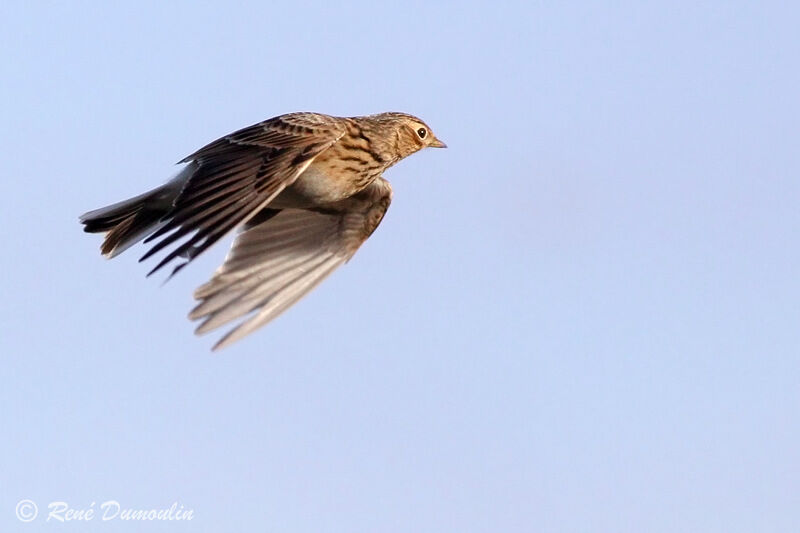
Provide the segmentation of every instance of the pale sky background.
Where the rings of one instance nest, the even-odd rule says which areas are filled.
[[[3,2],[0,8],[0,119],[3,249],[0,477],[0,532],[66,531],[471,532],[798,532],[800,519],[800,11],[790,3],[682,2],[476,4],[420,2],[385,5],[139,2]],[[219,354],[208,351],[218,335],[196,338],[187,317],[193,288],[206,280],[226,252],[230,238],[163,286],[138,262],[141,246],[110,262],[99,257],[100,237],[82,233],[77,215],[155,187],[178,170],[173,163],[220,135],[275,115],[300,109],[348,116],[396,109],[419,115],[451,148],[419,153],[388,171],[395,199],[381,227],[350,263],[274,323]],[[111,499],[131,508],[163,508],[177,502],[196,513],[190,523],[46,523],[46,505],[60,499],[79,509]],[[15,505],[24,498],[38,503],[41,515],[28,525],[15,519]]]

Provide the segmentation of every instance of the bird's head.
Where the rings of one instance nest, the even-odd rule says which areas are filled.
[[[379,128],[387,130],[385,136],[390,142],[398,156],[398,160],[406,157],[424,148],[430,147],[439,148],[447,148],[446,144],[438,139],[425,122],[414,116],[397,112],[389,112],[371,116],[379,124]]]

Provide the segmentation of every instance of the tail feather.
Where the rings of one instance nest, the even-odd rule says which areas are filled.
[[[106,233],[101,248],[101,253],[108,258],[113,258],[157,230],[166,223],[174,202],[190,172],[191,168],[187,168],[174,179],[160,187],[138,196],[102,208],[87,212],[80,217],[80,221],[84,226],[84,231],[90,233]]]

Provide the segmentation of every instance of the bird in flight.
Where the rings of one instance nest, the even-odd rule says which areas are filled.
[[[230,345],[278,316],[350,258],[379,225],[391,201],[392,189],[381,173],[400,160],[426,147],[446,147],[422,120],[411,115],[394,112],[347,118],[304,112],[281,115],[240,130],[216,140],[180,161],[188,165],[173,179],[156,189],[118,203],[86,213],[79,218],[87,233],[106,233],[100,252],[110,259],[141,240],[152,245],[139,261],[161,252],[166,253],[148,275],[176,262],[170,277],[232,230],[239,230],[227,257],[208,282],[197,288],[193,295],[199,302],[189,315],[190,319],[202,320],[195,333],[202,334],[232,322],[240,321],[215,344],[213,350]]]

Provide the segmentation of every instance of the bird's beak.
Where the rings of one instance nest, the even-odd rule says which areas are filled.
[[[447,148],[447,145],[443,142],[438,139],[439,138],[434,138],[428,146],[430,147],[439,148]]]

